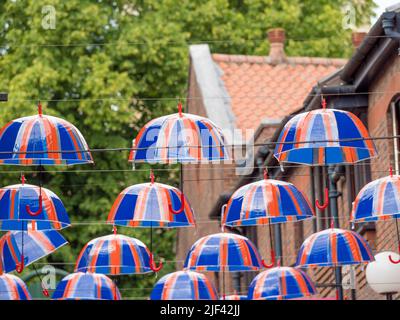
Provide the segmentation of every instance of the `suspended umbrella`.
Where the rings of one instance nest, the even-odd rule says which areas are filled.
[[[394,219],[396,226],[398,245],[398,249],[400,253],[400,238],[398,220],[400,217],[400,175],[392,175],[392,168],[390,168],[390,175],[373,181],[363,187],[358,194],[353,204],[353,209],[351,215],[351,222],[373,222],[383,220]],[[389,254],[389,259],[392,263],[396,264],[400,263],[400,260],[395,259]]]
[[[28,224],[31,223],[36,230],[49,230],[54,229],[59,230],[64,228],[70,226],[70,221],[64,206],[59,197],[54,193],[47,189],[25,183],[25,179],[22,175],[22,184],[7,186],[0,189],[0,230],[18,230],[20,231],[28,229]]]
[[[78,272],[70,274],[65,277],[60,281],[55,290],[52,297],[53,300],[121,300],[120,292],[114,282],[109,278],[103,274]]]
[[[275,262],[275,255],[273,247],[271,224],[293,221],[300,221],[316,217],[314,211],[307,199],[293,184],[276,180],[268,179],[267,172],[268,171],[264,170],[264,180],[248,184],[235,191],[228,202],[225,211],[223,208],[222,219],[222,225],[232,227],[263,225],[268,225],[271,251],[271,265],[263,265],[266,267],[273,267]]]
[[[166,163],[199,163],[229,160],[228,150],[225,146],[225,139],[221,129],[216,126],[213,122],[206,118],[192,114],[182,113],[182,104],[178,104],[179,113],[169,115],[154,119],[148,123],[142,128],[134,141],[132,150],[129,157],[129,162]]]
[[[150,297],[151,300],[217,300],[218,298],[215,288],[205,275],[191,271],[178,271],[166,275],[159,280],[154,287]]]
[[[346,265],[365,264],[374,260],[370,247],[364,239],[358,234],[352,231],[334,228],[330,228],[311,235],[304,241],[298,253],[296,264],[299,267],[317,266],[326,267],[333,267]]]
[[[162,268],[162,263],[157,267],[154,262],[152,253],[147,248],[144,243],[137,239],[114,233],[114,234],[101,237],[94,239],[87,243],[81,251],[76,263],[75,272],[91,272],[112,275],[141,274],[157,271]]]
[[[347,111],[332,109],[326,109],[326,103],[323,99],[323,108],[299,114],[288,121],[281,132],[274,150],[274,155],[279,162],[297,163],[311,165],[328,165],[348,163],[352,164],[364,160],[369,159],[377,155],[377,151],[373,142],[370,138],[367,130],[359,118]]]
[[[23,269],[23,268],[52,253],[68,243],[62,235],[55,230],[39,231],[33,230],[29,230],[29,232],[19,231],[8,232],[0,238],[0,272],[10,272],[15,270],[20,273]]]
[[[151,183],[146,183],[138,184],[128,187],[119,194],[112,207],[108,217],[107,222],[114,225],[133,227],[166,227],[168,228],[194,226],[195,222],[193,210],[181,191],[171,186],[154,182],[153,174]]]
[[[204,271],[218,271],[222,272],[222,287],[224,291],[225,279],[225,271],[231,272],[248,271],[256,271],[263,268],[263,261],[253,243],[248,239],[240,235],[229,233],[219,233],[206,236],[201,238],[194,243],[188,253],[184,265],[185,270]],[[225,294],[220,295],[224,298]]]
[[[31,296],[25,283],[19,278],[13,275],[9,274],[0,274],[0,300],[32,300]]]
[[[0,164],[11,165],[73,165],[78,164],[93,163],[92,157],[90,151],[86,142],[79,130],[70,123],[65,120],[55,117],[42,114],[42,107],[39,102],[38,109],[38,115],[30,116],[17,119],[10,122],[0,129]]]
[[[249,288],[248,299],[251,300],[277,300],[292,299],[311,296],[317,293],[316,289],[313,283],[306,273],[299,269],[288,267],[277,267],[263,272],[256,276],[251,283]]]

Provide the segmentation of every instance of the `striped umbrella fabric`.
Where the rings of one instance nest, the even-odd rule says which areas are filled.
[[[196,241],[192,246],[188,253],[185,261],[184,268],[188,270],[205,271],[255,271],[261,269],[263,265],[262,261],[257,249],[251,241],[245,237],[236,234],[228,233],[219,233],[206,236]]]
[[[32,298],[25,283],[19,278],[11,274],[0,274],[0,300],[31,300]]]
[[[279,162],[295,163],[311,165],[324,165],[350,163],[349,164],[372,158],[378,154],[372,140],[364,140],[369,138],[368,132],[361,120],[351,113],[346,111],[331,109],[318,109],[296,115],[286,123],[279,137],[274,151],[274,155]]]
[[[298,253],[296,264],[297,267],[318,266],[328,267],[368,263],[374,260],[370,247],[364,239],[358,234],[352,231],[334,228],[330,228],[311,235],[304,241]]]
[[[316,289],[313,283],[306,273],[299,269],[288,267],[277,267],[263,272],[257,275],[250,284],[248,296],[248,300],[282,300],[299,298],[312,296],[317,293]]]
[[[400,218],[400,175],[393,175],[374,180],[363,187],[358,194],[353,204],[353,209],[351,215],[351,221],[356,222],[370,222],[374,221]]]
[[[247,226],[280,223],[291,221],[299,221],[315,217],[315,213],[306,197],[291,183],[269,179],[265,179],[244,186],[235,191],[228,203],[222,218],[222,224],[230,227]]]
[[[78,272],[70,274],[63,278],[58,284],[52,296],[52,300],[121,300],[120,292],[114,282],[109,278],[103,274]]]
[[[218,300],[218,296],[214,287],[204,274],[191,271],[178,271],[166,275],[159,280],[154,287],[150,297],[151,300]]]
[[[10,272],[16,270],[17,264],[21,263],[21,255],[24,255],[24,266],[27,266],[52,253],[68,243],[60,233],[54,230],[43,231],[29,230],[29,232],[23,231],[18,231],[8,232],[0,238],[0,272]]]
[[[134,141],[132,150],[129,157],[129,162],[168,163],[205,163],[229,160],[228,150],[225,146],[225,139],[221,129],[208,119],[197,115],[182,113],[177,113],[157,118],[152,120],[143,127]]]
[[[39,114],[32,116],[20,118],[7,123],[4,127],[0,129],[0,164],[9,165],[73,165],[78,164],[93,163],[92,157],[85,139],[77,128],[65,120],[51,116]]]
[[[232,295],[228,295],[223,298],[220,299],[222,300],[248,300],[248,299],[247,295],[242,295],[234,294]]]
[[[180,190],[171,186],[159,183],[144,183],[131,186],[122,191],[118,196],[113,205],[107,219],[108,223],[122,226],[135,227],[180,227],[195,226],[195,221],[193,211],[189,203],[184,197]],[[183,208],[182,212],[175,214],[171,210],[178,211]]]
[[[45,188],[36,186],[28,184],[19,184],[0,188],[0,230],[27,230],[29,222],[34,222],[36,230],[49,230],[54,229],[59,230],[64,228],[70,226],[70,221],[64,206],[59,197],[51,191]],[[41,194],[41,200],[42,210],[38,215],[32,216],[27,209],[27,205],[34,212],[38,211],[40,207],[39,200]]]
[[[150,252],[143,242],[137,239],[118,234],[113,234],[94,239],[87,243],[81,251],[76,263],[75,272],[90,272],[113,275],[140,274],[152,272],[150,265]]]

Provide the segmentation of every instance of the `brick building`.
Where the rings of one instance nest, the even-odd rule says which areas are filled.
[[[379,157],[353,166],[313,167],[290,165],[281,168],[273,156],[273,150],[262,144],[268,141],[276,141],[280,131],[289,118],[297,113],[320,108],[321,95],[326,98],[329,108],[344,109],[354,113],[366,124],[372,137],[399,135],[400,117],[400,71],[399,40],[394,38],[400,30],[400,14],[395,12],[385,20],[394,22],[385,30],[382,23],[384,19],[380,18],[367,34],[353,33],[353,43],[357,48],[350,60],[300,57],[286,57],[284,50],[284,31],[280,29],[271,30],[267,35],[271,46],[269,56],[263,57],[211,54],[207,45],[191,46],[190,51],[191,60],[187,112],[208,117],[222,128],[232,132],[241,128],[242,136],[228,134],[228,143],[234,145],[235,156],[246,144],[256,144],[255,150],[242,156],[253,163],[246,169],[239,164],[197,165],[184,166],[182,188],[195,210],[198,226],[196,231],[179,230],[177,246],[177,260],[182,261],[191,245],[200,237],[218,232],[221,207],[227,202],[231,194],[241,186],[262,178],[260,168],[267,167],[271,177],[293,183],[306,194],[312,203],[323,198],[323,191],[328,182],[328,175],[335,177],[336,195],[332,194],[330,200],[338,202],[340,228],[351,228],[349,221],[352,202],[360,189],[371,180],[387,175],[391,163],[399,174],[398,140],[383,139],[376,141]],[[293,265],[298,251],[304,239],[311,234],[329,227],[331,215],[329,208],[322,212],[316,209],[317,219],[273,226],[274,246],[284,265]],[[354,225],[355,230],[366,238],[375,252],[386,250],[397,251],[394,223],[380,222]],[[334,297],[334,273],[328,268],[314,268],[308,271],[317,285],[320,297]],[[248,237],[255,243],[263,257],[268,259],[269,243],[267,226],[241,228],[232,230]],[[363,268],[355,267],[357,290],[344,290],[344,295],[349,298],[366,299],[381,299],[367,285]],[[254,273],[231,273],[227,286],[227,293],[235,291],[245,293]],[[208,276],[218,277],[217,273]]]

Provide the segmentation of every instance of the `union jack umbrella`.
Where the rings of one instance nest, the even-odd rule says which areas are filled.
[[[378,155],[373,141],[369,139],[369,135],[367,130],[359,118],[349,112],[340,110],[323,108],[299,114],[295,116],[287,122],[279,136],[274,152],[274,155],[279,162],[298,163],[312,165],[327,165],[347,163],[354,163],[371,158]]]
[[[228,150],[225,146],[225,139],[221,129],[216,126],[213,122],[206,118],[192,114],[182,113],[182,105],[178,104],[179,112],[177,113],[153,119],[142,128],[134,141],[132,150],[129,157],[129,162],[166,163],[207,163],[215,161],[220,161],[229,160]]]
[[[222,218],[222,224],[229,227],[250,226],[268,224],[281,223],[289,221],[299,221],[316,217],[315,213],[307,199],[293,184],[281,181],[269,179],[265,179],[244,186],[235,191],[231,197]]]
[[[14,120],[6,124],[0,131],[0,164],[11,165],[73,165],[78,164],[93,163],[92,157],[88,146],[83,136],[77,128],[67,121],[53,116],[43,115],[40,103],[38,115],[25,117]]]
[[[397,237],[398,241],[398,249],[400,253],[400,237],[399,232],[398,219],[400,216],[400,175],[392,175],[392,168],[390,168],[390,175],[373,181],[363,187],[358,194],[353,204],[353,209],[351,215],[351,222],[370,222],[394,219],[396,224]],[[400,260],[396,260],[389,254],[389,259],[392,263],[399,264]]]
[[[94,239],[87,243],[81,251],[76,263],[75,272],[92,272],[111,275],[142,274],[152,272],[154,264],[152,253],[148,249],[144,243],[137,239],[119,234],[113,234]]]
[[[9,274],[0,274],[0,300],[32,300],[31,296],[25,283],[19,278],[13,275]]]
[[[192,246],[187,255],[184,268],[188,270],[207,271],[230,271],[234,272],[239,271],[255,271],[261,269],[263,266],[263,262],[254,244],[247,238],[236,234],[228,233],[219,233],[206,236],[196,241]]]
[[[52,299],[55,300],[120,300],[121,298],[120,292],[114,282],[106,276],[102,274],[77,272],[68,275],[59,282],[53,294]]]
[[[251,300],[279,300],[290,299],[313,296],[317,293],[316,289],[313,283],[306,273],[299,269],[288,267],[277,267],[265,271],[256,276],[251,283],[249,288],[248,299]]]
[[[205,275],[191,271],[178,271],[166,275],[159,280],[154,287],[150,297],[151,300],[217,300],[218,296],[214,287],[211,282],[207,279]]]
[[[23,269],[23,268],[52,253],[68,243],[60,233],[54,230],[41,231],[29,230],[29,232],[23,231],[18,231],[8,232],[0,238],[0,272],[10,272],[16,270],[20,273]]]
[[[183,227],[195,225],[193,210],[181,191],[171,186],[152,181],[151,183],[146,183],[134,185],[127,188],[119,194],[112,207],[107,220],[110,224],[133,227]]]
[[[64,206],[62,202],[58,196],[48,189],[28,184],[23,183],[0,188],[0,230],[27,230],[29,222],[33,223],[36,230],[42,230],[61,229],[70,226],[70,221]]]
[[[374,258],[370,248],[366,241],[358,234],[352,231],[333,228],[330,228],[311,235],[304,241],[298,253],[296,264],[299,267],[317,266],[328,267],[333,267],[345,265],[361,264],[368,263],[374,260]]]

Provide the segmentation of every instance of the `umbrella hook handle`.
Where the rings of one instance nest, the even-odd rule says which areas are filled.
[[[18,274],[22,273],[23,269],[24,271],[24,255],[21,255],[21,262],[17,263],[16,265],[16,269],[17,273],[20,273]]]
[[[328,188],[325,188],[324,191],[324,202],[325,203],[321,204],[318,199],[315,202],[316,207],[321,210],[325,210],[328,207],[329,203],[329,192]]]
[[[181,193],[180,198],[181,203],[181,207],[178,210],[174,210],[171,203],[169,203],[169,209],[172,213],[176,215],[179,214],[183,212],[185,208],[185,197],[183,193]]]
[[[150,268],[153,272],[157,272],[161,270],[163,268],[163,264],[162,261],[160,261],[158,266],[155,264],[154,257],[152,253],[150,253],[150,258],[149,265],[150,263]]]
[[[388,257],[391,263],[394,264],[399,264],[400,263],[400,259],[398,260],[394,260],[390,254]]]
[[[30,205],[27,205],[25,206],[26,210],[30,216],[36,216],[40,214],[40,212],[41,214],[43,210],[42,199],[42,195],[39,195],[39,207],[37,211],[35,212],[30,209]]]
[[[271,263],[269,264],[266,263],[264,259],[262,259],[262,264],[265,268],[269,269],[274,267],[275,265],[275,261],[276,259],[274,250],[271,250]]]

